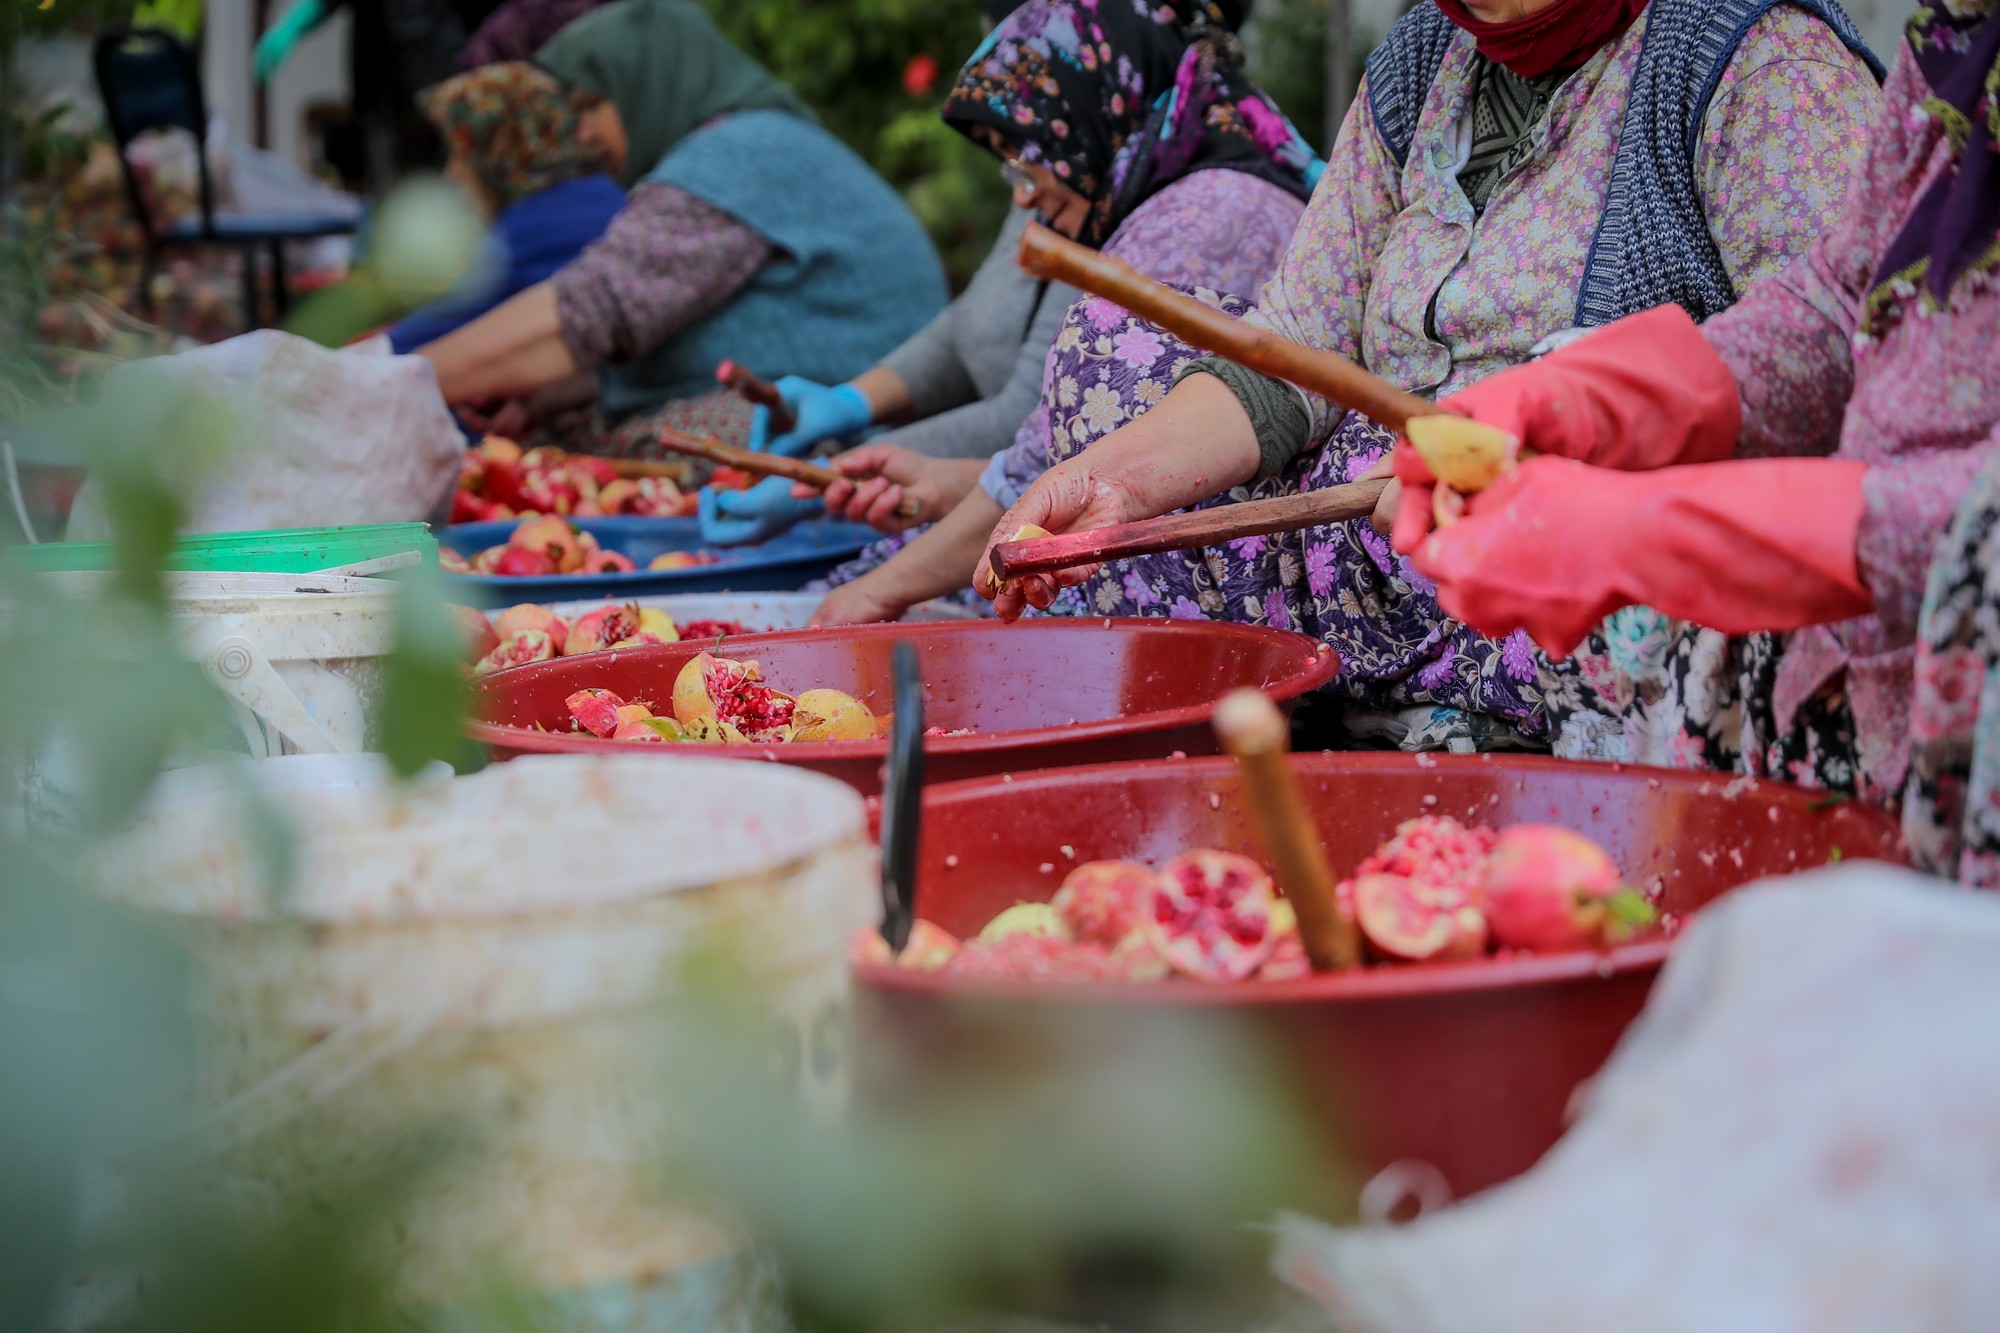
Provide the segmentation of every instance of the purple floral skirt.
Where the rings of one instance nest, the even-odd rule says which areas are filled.
[[[1525,634],[1490,640],[1443,615],[1432,586],[1364,520],[1230,542],[1222,547],[1145,556],[1110,564],[1087,584],[1066,592],[1055,608],[1065,613],[1225,620],[1295,630],[1326,642],[1339,654],[1343,669],[1329,690],[1334,697],[1369,710],[1405,710],[1429,705],[1476,715],[1489,724],[1472,728],[1484,740],[1518,741],[1543,734],[1538,654]],[[1178,373],[1200,353],[1171,335],[1129,315],[1110,328],[1088,325],[1089,337],[1059,339],[1052,359],[1048,463],[1059,462],[1162,401]],[[1305,454],[1279,475],[1206,502],[1200,508],[1314,490],[1353,480],[1388,453],[1394,437],[1365,418],[1350,414],[1323,448]],[[1223,309],[1240,316],[1244,304],[1224,297]],[[1088,319],[1085,302],[1072,312],[1072,319]]]

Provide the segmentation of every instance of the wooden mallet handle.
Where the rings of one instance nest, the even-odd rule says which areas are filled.
[[[1353,921],[1340,910],[1334,878],[1328,866],[1317,829],[1313,826],[1288,760],[1289,729],[1285,719],[1270,699],[1257,690],[1243,689],[1225,696],[1218,705],[1212,722],[1225,749],[1236,759],[1244,796],[1275,869],[1277,882],[1297,914],[1302,940],[1315,972],[1352,968],[1360,962],[1360,941]]]
[[[737,363],[726,360],[717,365],[716,376],[719,383],[754,404],[764,406],[769,412],[771,434],[778,435],[789,433],[796,424],[796,416],[775,385],[759,377]]]
[[[737,448],[711,438],[686,435],[671,429],[662,429],[660,437],[661,446],[673,452],[707,459],[721,465],[758,475],[779,476],[823,490],[841,475],[832,469],[789,457]],[[897,516],[914,519],[920,512],[916,500],[906,497],[896,509]]]
[[[1142,275],[1124,262],[1066,239],[1040,224],[1030,223],[1019,245],[1020,266],[1034,276],[1067,284],[1114,303],[1171,332],[1200,349],[1322,395],[1343,408],[1358,411],[1399,434],[1410,417],[1436,413],[1440,409],[1335,353],[1310,348],[1235,318]]]
[[[1026,575],[1164,551],[1209,547],[1236,539],[1352,520],[1370,515],[1388,482],[1383,479],[1363,481],[1258,501],[1248,501],[1120,525],[1036,539],[999,543],[989,554],[994,575],[1003,583]]]

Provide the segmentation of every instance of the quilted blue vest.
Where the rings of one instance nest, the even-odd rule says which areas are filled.
[[[1650,0],[1648,24],[1631,88],[1602,213],[1578,296],[1573,325],[1590,328],[1664,303],[1678,303],[1699,321],[1733,304],[1737,295],[1707,226],[1695,164],[1709,103],[1738,45],[1752,26],[1779,3],[1791,3],[1821,18],[1881,79],[1885,71],[1837,0]],[[1399,20],[1367,62],[1371,112],[1385,145],[1399,168],[1405,165],[1428,92],[1447,53],[1465,34],[1427,0]]]

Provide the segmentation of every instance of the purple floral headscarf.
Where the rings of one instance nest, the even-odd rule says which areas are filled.
[[[1093,205],[1081,241],[1100,246],[1130,212],[1152,194],[1193,171],[1224,168],[1259,176],[1305,199],[1323,166],[1272,101],[1251,83],[1243,69],[1241,47],[1225,25],[1236,13],[1213,0],[1026,0],[987,37],[964,68],[943,110],[946,121],[991,150],[1045,165]]]

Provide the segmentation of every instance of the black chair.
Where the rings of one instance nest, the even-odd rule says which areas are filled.
[[[121,27],[99,35],[93,47],[95,75],[131,203],[146,240],[141,300],[151,314],[153,282],[161,252],[174,247],[227,245],[237,248],[242,256],[244,316],[249,329],[264,327],[258,289],[259,249],[269,250],[275,318],[283,318],[289,304],[284,252],[284,243],[354,233],[358,217],[327,214],[262,214],[217,212],[206,149],[207,110],[195,54],[175,34],[161,29]],[[200,213],[180,219],[160,231],[147,207],[128,151],[133,141],[149,130],[179,128],[194,136],[198,174]]]

